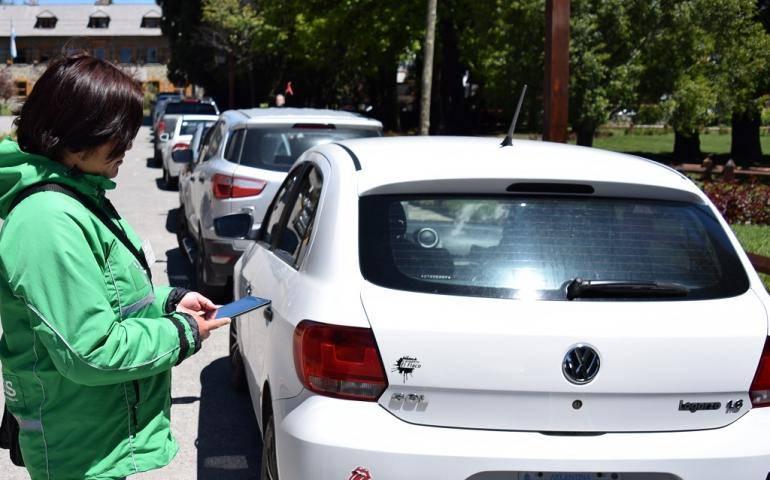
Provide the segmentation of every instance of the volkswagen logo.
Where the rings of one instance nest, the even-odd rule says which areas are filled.
[[[563,373],[566,379],[570,382],[577,385],[583,385],[592,381],[598,373],[600,366],[600,357],[594,348],[588,345],[582,344],[578,344],[569,350],[565,355],[562,366]]]

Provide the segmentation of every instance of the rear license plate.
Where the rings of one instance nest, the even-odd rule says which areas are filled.
[[[616,473],[590,473],[568,472],[520,472],[518,475],[517,480],[622,480],[621,475]]]

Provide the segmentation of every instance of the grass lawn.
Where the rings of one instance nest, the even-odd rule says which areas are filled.
[[[673,151],[674,141],[674,132],[650,134],[626,134],[624,129],[604,129],[602,133],[612,133],[608,136],[600,136],[594,139],[593,147],[622,152],[633,153],[645,157],[663,160],[670,160]],[[705,154],[728,155],[730,151],[731,133],[724,133],[712,132],[708,133],[701,133],[700,137],[701,145],[701,151]],[[770,136],[765,129],[760,137],[762,148],[766,162],[770,162]]]
[[[732,228],[742,245],[747,252],[758,254],[770,257],[770,226],[744,225],[732,225]],[[766,275],[760,274],[768,291],[770,291],[770,275]]]

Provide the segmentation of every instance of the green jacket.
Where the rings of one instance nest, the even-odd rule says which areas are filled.
[[[72,187],[105,205],[104,191],[116,187],[108,178],[74,172],[55,161],[21,152],[17,144],[8,139],[0,142],[0,216],[4,221],[0,235],[0,318],[3,335],[0,341],[0,355],[6,406],[21,424],[20,441],[23,458],[33,480],[112,479],[164,466],[175,456],[178,446],[170,433],[170,396],[171,368],[201,348],[196,322],[186,314],[170,313],[184,292],[166,287],[154,287],[137,260],[100,220],[75,199],[58,192],[40,192],[25,199],[8,214],[11,203],[20,190],[42,181],[53,181]],[[114,219],[138,248],[142,247],[137,236],[123,220]]]

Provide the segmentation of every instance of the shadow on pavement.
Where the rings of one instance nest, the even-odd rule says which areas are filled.
[[[149,168],[159,169],[161,167],[160,163],[155,161],[153,157],[148,157],[146,160],[146,167]]]
[[[248,395],[235,393],[229,386],[229,362],[227,357],[223,357],[206,366],[201,373],[201,390],[198,439],[196,443],[198,451],[197,472],[197,480],[237,480],[258,478],[259,472],[262,446],[257,423]]]
[[[178,247],[167,251],[166,252],[167,265],[166,265],[169,283],[172,287],[181,287],[189,289],[194,289],[194,274],[193,267]]]

